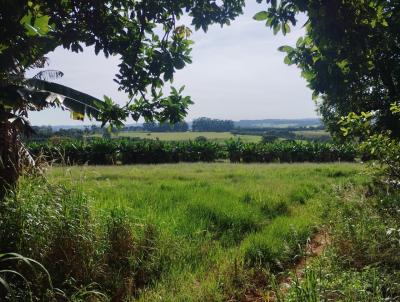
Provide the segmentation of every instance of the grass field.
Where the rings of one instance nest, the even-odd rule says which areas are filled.
[[[239,300],[258,283],[265,285],[260,272],[267,268],[273,271],[278,271],[293,262],[294,257],[299,253],[298,244],[303,244],[312,233],[323,224],[323,205],[329,202],[338,188],[363,181],[364,177],[360,174],[361,166],[356,164],[325,164],[261,165],[209,164],[190,164],[107,167],[85,167],[53,168],[48,177],[53,182],[62,183],[82,191],[89,197],[92,215],[99,221],[113,213],[118,213],[128,219],[139,237],[151,231],[151,252],[147,261],[157,263],[157,273],[149,285],[141,289],[138,299],[144,301],[227,301],[232,298]]]
[[[158,139],[164,141],[176,141],[193,140],[200,136],[202,136],[212,141],[222,142],[227,140],[231,138],[239,138],[245,142],[258,142],[261,140],[261,136],[251,135],[234,135],[229,132],[136,132],[132,131],[130,132],[120,132],[118,136],[121,137],[134,137],[152,139]]]
[[[309,130],[307,131],[294,131],[294,133],[298,136],[305,137],[303,138],[310,139],[318,139],[325,138],[329,139],[331,137],[329,133],[330,132],[328,132],[324,130]]]

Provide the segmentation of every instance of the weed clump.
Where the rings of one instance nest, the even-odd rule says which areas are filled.
[[[204,228],[214,234],[215,238],[219,238],[224,244],[229,245],[235,244],[244,238],[246,234],[259,230],[261,227],[261,215],[255,212],[246,204],[238,202],[235,204],[235,208],[232,208],[221,201],[220,203],[203,201],[190,204],[188,210],[191,217],[200,221]]]
[[[295,256],[301,254],[300,246],[304,245],[313,232],[314,228],[315,222],[307,217],[299,215],[295,217],[278,217],[261,232],[252,235],[246,238],[242,245],[245,262],[249,267],[265,267],[274,272],[281,271],[288,264],[294,262]]]
[[[354,189],[343,192],[331,203],[327,205],[331,230],[331,243],[326,252],[307,267],[304,274],[301,278],[293,278],[293,282],[287,295],[285,301],[344,301],[397,301],[400,296],[400,258],[398,253],[399,249],[400,211],[399,192],[383,192],[375,187],[373,196],[368,190]]]

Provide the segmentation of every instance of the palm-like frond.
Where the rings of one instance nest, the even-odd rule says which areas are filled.
[[[47,106],[56,102],[74,113],[74,117],[79,117],[76,119],[80,119],[85,115],[96,118],[98,118],[101,111],[102,105],[104,102],[92,96],[63,85],[36,78],[32,78],[25,81],[27,85],[26,89],[20,89],[20,94],[22,95],[32,103],[39,105],[40,107]]]

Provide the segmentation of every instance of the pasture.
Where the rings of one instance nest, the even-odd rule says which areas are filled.
[[[325,138],[325,139],[329,140],[331,137],[329,133],[325,130],[302,130],[300,131],[294,131],[297,137],[302,137],[308,139],[314,139],[316,140]]]
[[[231,138],[239,138],[245,142],[257,142],[261,141],[261,136],[253,135],[235,135],[229,132],[144,132],[129,131],[125,132],[120,132],[117,137],[128,137],[132,138],[135,137],[143,139],[151,139],[165,141],[179,141],[194,140],[198,137],[205,137],[207,140],[219,142],[223,142]]]
[[[83,192],[88,198],[90,214],[99,225],[104,225],[105,218],[111,215],[122,216],[128,220],[138,239],[152,237],[147,241],[139,240],[137,245],[151,245],[150,251],[140,264],[151,268],[146,285],[138,289],[137,298],[142,301],[226,301],[233,297],[237,299],[250,292],[261,295],[266,282],[262,277],[266,269],[276,273],[293,264],[295,257],[302,252],[298,248],[324,224],[324,209],[340,188],[365,181],[361,173],[363,167],[358,164],[253,164],[242,165],[223,163],[212,164],[194,163],[190,164],[169,164],[163,165],[58,167],[50,170],[48,178],[52,183],[60,183],[76,191]]]

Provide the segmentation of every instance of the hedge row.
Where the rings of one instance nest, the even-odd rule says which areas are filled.
[[[27,145],[33,155],[43,155],[55,162],[67,164],[83,164],[104,165],[120,163],[125,164],[139,164],[189,162],[212,162],[218,159],[228,159],[232,162],[322,162],[345,161],[354,161],[356,156],[356,149],[354,145],[337,145],[328,143],[284,141],[271,143],[244,143],[240,141],[230,140],[223,145],[208,141],[167,142],[150,140],[131,140],[127,139],[121,140],[94,139],[88,142],[80,141],[74,141],[55,143],[32,142]]]
[[[239,141],[227,141],[227,146],[230,162],[244,162],[248,163],[253,162],[323,162],[346,161],[350,162],[355,161],[357,154],[356,146],[352,144],[337,144],[318,142],[306,142],[284,141],[269,143],[243,143]]]
[[[217,144],[213,142],[197,142],[193,141],[181,142],[167,142],[148,140],[131,140],[127,139],[121,140],[93,139],[88,142],[80,141],[75,141],[63,142],[56,144],[48,142],[44,143],[29,143],[28,148],[35,157],[41,155],[51,160],[59,163],[70,164],[81,164],[106,165],[119,163],[126,164],[136,164],[140,163],[147,164],[165,163],[188,162],[196,162],[200,161],[211,162],[225,156],[221,154],[221,147]]]

